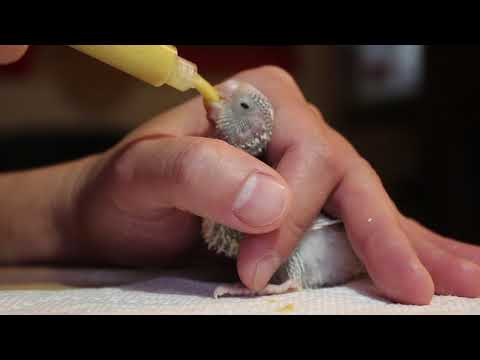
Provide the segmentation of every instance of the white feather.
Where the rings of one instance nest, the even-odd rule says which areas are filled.
[[[303,264],[303,269],[302,280],[306,287],[312,288],[339,284],[344,283],[364,272],[363,266],[355,254],[351,246],[344,229],[341,225],[341,221],[327,218],[322,216],[317,220],[309,231],[304,236],[296,252]]]

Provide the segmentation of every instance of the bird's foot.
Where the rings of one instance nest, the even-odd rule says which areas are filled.
[[[302,289],[301,284],[294,280],[290,280],[280,285],[275,285],[271,284],[267,285],[263,290],[257,291],[251,290],[247,288],[241,283],[218,286],[215,290],[213,295],[215,299],[216,298],[228,296],[238,296],[242,297],[257,296],[263,296],[278,295],[293,292],[301,291]]]

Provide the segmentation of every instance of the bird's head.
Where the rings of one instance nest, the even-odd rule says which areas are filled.
[[[241,149],[254,156],[258,156],[265,151],[272,137],[274,113],[273,108],[267,97],[252,85],[234,80],[227,82],[219,88],[220,97],[220,101],[211,103],[206,103],[207,115],[208,119],[214,124],[217,133],[216,137],[227,142],[231,145]]]

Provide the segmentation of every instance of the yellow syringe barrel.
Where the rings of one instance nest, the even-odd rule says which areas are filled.
[[[180,57],[176,48],[171,45],[69,45],[73,48],[85,54],[128,74],[149,84],[156,87],[162,86],[166,84],[182,92],[195,88],[204,96],[207,101],[217,101],[219,97],[216,90],[198,74],[196,65]]]

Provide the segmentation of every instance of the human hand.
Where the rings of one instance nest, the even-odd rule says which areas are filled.
[[[18,61],[26,52],[28,48],[28,45],[0,45],[0,65],[5,65]]]
[[[407,304],[429,304],[434,293],[471,297],[480,296],[480,248],[446,239],[431,232],[401,214],[388,196],[375,172],[344,138],[327,124],[318,110],[306,101],[298,87],[288,73],[273,67],[264,67],[239,74],[236,79],[251,83],[269,97],[275,109],[275,125],[272,141],[266,155],[271,167],[220,141],[206,138],[213,130],[206,118],[201,99],[195,99],[155,118],[132,133],[110,151],[59,168],[56,180],[55,201],[50,206],[54,225],[62,248],[54,253],[57,258],[120,265],[165,265],[178,262],[201,243],[199,217],[206,217],[240,231],[250,234],[241,244],[237,271],[245,285],[256,290],[263,288],[282,261],[288,257],[321,209],[343,220],[354,250],[365,265],[376,286],[390,299]],[[250,200],[243,199],[241,208],[235,208],[236,200],[251,174],[262,174]]]

